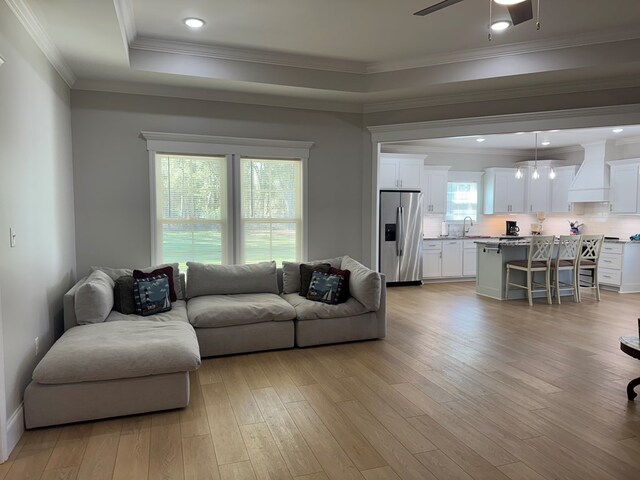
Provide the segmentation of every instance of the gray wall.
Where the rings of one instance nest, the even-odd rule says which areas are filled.
[[[36,364],[62,330],[62,295],[70,286],[75,273],[75,250],[69,90],[4,2],[0,2],[0,55],[7,61],[0,69],[0,315],[3,329],[6,395],[8,418],[19,407],[24,389]],[[17,243],[15,248],[9,248],[9,226],[16,229]],[[40,338],[40,354],[36,359],[34,337]]]
[[[150,261],[149,159],[145,141],[139,138],[140,131],[151,131],[307,141],[315,142],[309,161],[309,231],[308,258],[322,258],[346,254],[362,260],[363,149],[361,115],[311,111],[185,99],[83,91],[72,91],[72,114],[77,260],[79,274],[83,274],[92,265],[129,266],[148,265]]]

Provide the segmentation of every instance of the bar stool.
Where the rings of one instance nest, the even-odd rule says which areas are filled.
[[[558,252],[555,260],[552,264],[552,268],[554,272],[554,288],[558,303],[561,304],[560,289],[562,287],[569,288],[570,286],[573,290],[574,301],[579,303],[579,297],[578,282],[576,276],[576,268],[579,259],[581,242],[582,238],[581,235],[567,235],[559,237],[558,248]],[[572,283],[560,282],[559,277],[560,271],[571,271],[571,275]]]
[[[526,289],[528,296],[529,305],[532,306],[533,302],[532,294],[537,291],[545,291],[546,293],[548,304],[552,304],[550,270],[551,272],[551,260],[554,248],[554,236],[535,236],[531,238],[527,260],[517,260],[506,262],[506,275],[505,296],[508,300],[509,286]],[[526,272],[526,285],[523,285],[510,282],[510,273],[512,269],[520,271]],[[533,279],[535,272],[545,272],[545,283],[536,283]],[[545,288],[533,289],[538,286]]]
[[[600,302],[600,294],[598,278],[598,266],[600,253],[604,239],[604,235],[582,235],[579,260],[579,267],[576,271],[576,281],[578,284],[578,298],[581,302],[580,282],[588,283],[587,288],[595,289],[596,300]],[[580,274],[585,270],[589,272],[588,274]]]

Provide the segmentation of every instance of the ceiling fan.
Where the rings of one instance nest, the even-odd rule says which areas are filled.
[[[491,7],[493,2],[507,7],[511,18],[511,21],[514,26],[533,19],[533,0],[489,0],[490,4],[490,17],[491,15]],[[414,13],[414,15],[421,16],[425,16],[461,2],[464,0],[444,0]],[[539,20],[536,25],[537,29],[540,29]],[[538,20],[539,18],[539,4],[540,0],[538,0]]]

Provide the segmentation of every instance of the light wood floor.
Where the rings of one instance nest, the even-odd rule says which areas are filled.
[[[192,401],[187,409],[26,432],[9,461],[0,466],[0,479],[291,479],[441,479],[533,480],[548,479],[615,480],[640,478],[640,402],[626,402],[625,385],[640,374],[640,363],[619,351],[618,336],[637,332],[640,296],[604,292],[599,303],[587,292],[581,304],[546,305],[539,300],[530,308],[525,301],[500,302],[475,296],[472,283],[390,288],[388,298],[388,338],[378,341],[208,359],[192,378]]]

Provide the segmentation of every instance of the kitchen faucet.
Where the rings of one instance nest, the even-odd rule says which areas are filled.
[[[463,225],[462,236],[465,237],[467,233],[468,233],[470,228],[474,225],[473,222],[472,218],[470,216],[466,216],[463,220]],[[469,219],[470,223],[469,227],[467,229],[466,224],[466,220]]]

